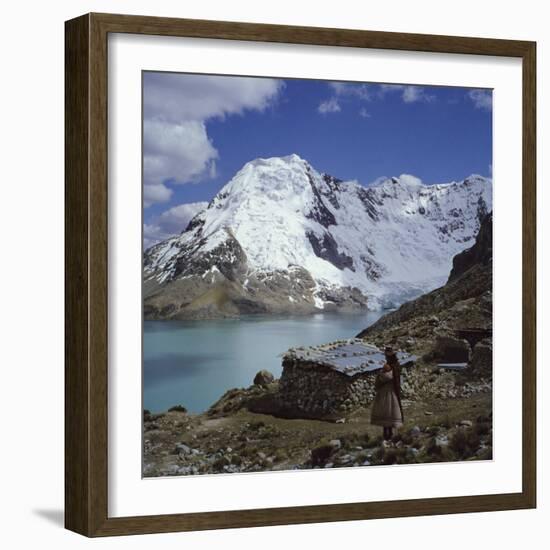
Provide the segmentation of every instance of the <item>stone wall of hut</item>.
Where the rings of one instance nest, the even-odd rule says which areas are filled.
[[[283,361],[283,371],[279,382],[280,398],[283,406],[288,409],[296,409],[309,415],[320,416],[347,413],[359,407],[369,405],[374,398],[375,392],[374,385],[375,373],[367,373],[351,378],[326,366],[313,363],[299,362],[288,358]]]

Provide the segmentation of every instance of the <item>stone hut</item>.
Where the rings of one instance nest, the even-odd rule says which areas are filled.
[[[290,349],[283,357],[283,370],[279,385],[279,397],[284,408],[312,417],[344,414],[360,406],[369,404],[374,398],[374,380],[377,373],[385,364],[384,352],[378,348],[359,339],[348,339],[315,347]],[[417,358],[398,350],[397,355],[402,366],[412,364]]]

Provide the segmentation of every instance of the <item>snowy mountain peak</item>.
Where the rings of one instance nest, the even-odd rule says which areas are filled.
[[[300,193],[302,187],[307,186],[307,174],[311,169],[311,165],[297,155],[293,154],[285,157],[259,158],[245,164],[228,184],[221,189],[217,196],[224,196],[230,194],[237,194],[242,192],[253,193],[273,192]]]
[[[207,207],[193,218],[184,232],[147,250],[145,256],[146,277],[152,287],[179,284],[184,278],[213,278],[212,284],[228,284],[247,303],[263,302],[276,285],[285,287],[285,306],[322,308],[368,302],[371,307],[394,303],[444,283],[449,273],[453,256],[473,244],[482,217],[492,209],[491,180],[475,175],[452,184],[425,185],[418,178],[407,174],[378,181],[367,188],[354,181],[342,181],[330,175],[317,172],[309,163],[297,155],[254,160],[246,164],[220,191]],[[294,287],[297,280],[306,287],[298,291]]]
[[[474,185],[476,184],[487,185],[492,183],[491,179],[482,176],[478,174],[472,174],[466,178],[465,179],[463,183],[466,184],[470,184]]]
[[[420,179],[412,175],[408,174],[403,174],[397,178],[391,178],[395,183],[400,184],[406,187],[415,188],[420,187],[426,185]]]
[[[288,156],[264,158],[258,158],[248,162],[243,166],[242,170],[249,171],[257,168],[269,170],[288,169],[302,170],[311,167],[309,163],[296,154],[286,155]]]

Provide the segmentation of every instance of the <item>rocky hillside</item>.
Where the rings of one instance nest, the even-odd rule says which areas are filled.
[[[382,317],[375,323],[360,333],[358,337],[367,339],[379,345],[394,345],[406,348],[420,354],[433,352],[437,347],[438,339],[455,335],[457,330],[472,327],[480,329],[492,329],[492,212],[484,217],[474,245],[453,258],[453,267],[447,282],[444,286],[402,305],[399,309]]]
[[[250,411],[250,402],[276,390],[277,380],[264,388],[256,385],[246,389],[229,390],[208,412],[197,415],[189,414],[179,405],[164,413],[154,415],[144,411],[143,476],[148,477],[290,470],[318,468],[333,468],[475,460],[490,460],[492,456],[492,412],[490,387],[470,394],[467,387],[459,384],[455,374],[443,375],[426,375],[435,380],[431,385],[442,389],[447,386],[461,390],[440,398],[433,391],[431,397],[417,395],[414,400],[404,399],[405,424],[390,441],[382,441],[381,428],[370,424],[370,407],[361,408],[333,422],[309,419],[285,418]]]
[[[472,176],[460,182],[426,186],[416,178],[407,175],[381,180],[369,187],[317,172],[308,162],[295,155],[281,158],[260,159],[247,163],[201,212],[194,217],[182,233],[148,249],[144,256],[144,309],[146,318],[203,318],[238,315],[244,313],[303,313],[335,309],[350,310],[367,307],[376,308],[402,302],[445,283],[453,256],[471,245],[479,229],[481,220],[492,207],[491,181],[479,176]]]

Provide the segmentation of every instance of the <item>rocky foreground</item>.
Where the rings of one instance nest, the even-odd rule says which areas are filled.
[[[144,413],[144,477],[183,475],[365,466],[470,460],[487,460],[492,458],[492,385],[489,379],[473,379],[464,373],[450,372],[424,365],[403,374],[405,424],[389,443],[381,440],[381,428],[370,425],[370,407],[360,408],[345,416],[330,421],[281,417],[250,411],[278,391],[278,381],[229,391],[204,414],[188,414],[183,407],[177,406],[162,414]]]

